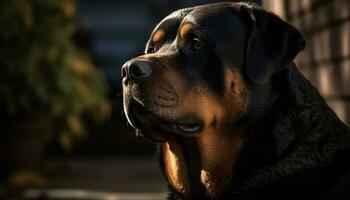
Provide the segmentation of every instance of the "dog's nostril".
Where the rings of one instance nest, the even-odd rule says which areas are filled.
[[[124,79],[125,84],[126,83],[130,80],[134,80],[139,79],[146,77],[148,77],[152,72],[152,64],[150,61],[140,60],[133,60],[126,62],[121,69],[121,75]]]
[[[151,62],[145,61],[134,61],[134,62],[130,64],[129,68],[130,76],[134,78],[139,78],[146,77],[150,75],[152,71],[152,67]]]

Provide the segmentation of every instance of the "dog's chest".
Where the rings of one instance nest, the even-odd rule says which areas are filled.
[[[233,168],[234,163],[238,154],[237,150],[241,149],[238,141],[220,137],[212,137],[216,134],[208,134],[198,139],[197,144],[198,148],[197,157],[187,155],[191,153],[187,148],[184,150],[184,146],[176,142],[167,142],[162,145],[162,151],[164,163],[163,164],[166,177],[171,187],[185,199],[192,199],[195,197],[205,197],[215,198],[220,196],[224,191],[232,178],[234,169]]]

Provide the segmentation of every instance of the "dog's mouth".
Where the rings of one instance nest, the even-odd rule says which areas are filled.
[[[188,115],[179,117],[170,114],[163,114],[159,110],[155,110],[149,109],[139,103],[135,101],[131,101],[129,107],[128,112],[127,112],[129,123],[136,129],[136,133],[143,136],[147,137],[154,141],[159,142],[165,141],[167,137],[169,137],[174,134],[177,135],[189,137],[193,137],[197,136],[202,132],[204,125],[203,121],[197,117],[192,115]]]

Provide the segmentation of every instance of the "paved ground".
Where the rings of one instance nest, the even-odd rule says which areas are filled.
[[[46,197],[42,199],[70,199],[75,200],[79,199],[94,200],[154,200],[166,199],[166,184],[157,163],[156,159],[150,158],[120,158],[116,159],[104,158],[76,158],[63,161],[52,161],[47,167],[48,172],[47,181],[44,188],[29,189],[25,191],[24,196],[30,199],[38,199],[39,196]]]

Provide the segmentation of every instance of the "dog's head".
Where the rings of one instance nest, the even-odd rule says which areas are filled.
[[[147,137],[164,144],[164,150],[174,154],[176,159],[185,160],[182,156],[186,151],[187,164],[176,164],[175,169],[168,173],[171,185],[180,193],[187,193],[191,190],[205,190],[213,196],[228,183],[232,175],[233,167],[245,130],[244,118],[251,101],[250,88],[260,86],[268,83],[273,75],[285,68],[305,45],[302,35],[294,28],[276,16],[260,9],[241,3],[218,3],[184,9],[176,11],[165,18],[157,25],[147,43],[145,54],[126,62],[122,68],[124,108],[129,123],[138,131]],[[193,189],[197,183],[204,186]],[[168,168],[172,168],[172,164],[168,162]]]

